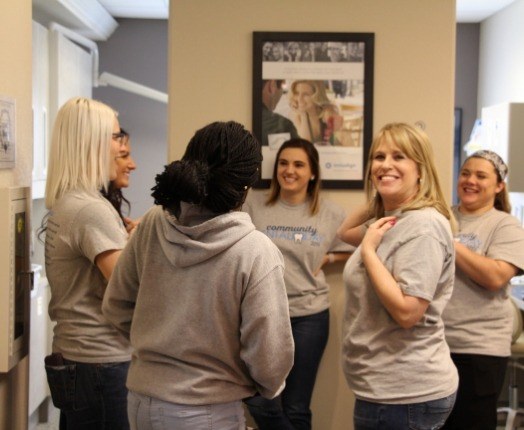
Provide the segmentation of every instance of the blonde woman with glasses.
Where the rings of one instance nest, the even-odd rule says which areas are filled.
[[[125,384],[131,353],[130,344],[103,318],[101,306],[106,286],[118,258],[127,241],[127,234],[121,219],[115,209],[100,193],[117,174],[116,158],[119,154],[124,136],[121,132],[116,112],[107,105],[90,99],[78,97],[67,101],[57,114],[52,137],[45,200],[49,212],[45,229],[45,253],[46,273],[52,291],[48,314],[55,323],[52,352],[46,359],[46,371],[53,402],[60,411],[60,429],[75,430],[96,429],[127,430],[129,426],[127,418],[127,391]]]

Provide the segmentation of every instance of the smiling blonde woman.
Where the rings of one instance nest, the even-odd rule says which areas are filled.
[[[445,341],[442,313],[451,295],[454,275],[454,253],[450,211],[445,202],[435,167],[431,145],[425,133],[407,124],[394,123],[384,126],[374,139],[367,164],[366,180],[369,203],[365,209],[349,216],[339,231],[339,236],[359,246],[346,265],[343,276],[346,287],[346,307],[343,330],[343,366],[348,384],[355,394],[354,430],[382,429],[385,422],[389,430],[402,430],[410,428],[441,428],[452,409],[458,384],[458,376]],[[365,224],[357,226],[356,219]]]

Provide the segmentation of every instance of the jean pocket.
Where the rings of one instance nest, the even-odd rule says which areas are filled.
[[[75,410],[75,397],[76,375],[76,364],[66,364],[68,365],[52,366],[46,365],[45,368],[52,399],[54,406],[63,411],[70,411]]]
[[[452,410],[455,402],[456,394],[455,393],[447,397],[441,399],[425,402],[409,405],[409,430],[432,430],[441,429]]]

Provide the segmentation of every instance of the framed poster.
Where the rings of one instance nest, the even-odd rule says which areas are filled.
[[[15,166],[16,145],[15,112],[15,100],[9,97],[0,95],[0,168],[14,168]]]
[[[374,33],[313,33],[291,32],[254,32],[253,45],[253,132],[262,144],[263,161],[260,180],[256,187],[264,188],[269,186],[278,149],[284,141],[294,137],[304,138],[314,143],[319,153],[323,188],[340,189],[364,189],[364,169],[372,139],[374,38]]]

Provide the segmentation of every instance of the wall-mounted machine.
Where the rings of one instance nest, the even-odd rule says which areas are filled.
[[[0,206],[5,209],[0,212],[0,373],[8,372],[24,357],[28,354],[30,321],[29,316],[30,291],[32,284],[32,274],[30,270],[30,222],[29,218],[31,198],[28,186],[18,188],[0,188]]]

